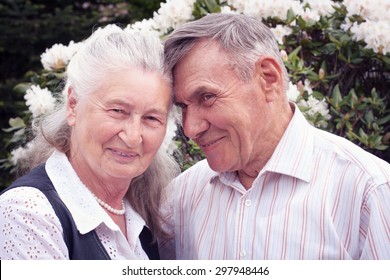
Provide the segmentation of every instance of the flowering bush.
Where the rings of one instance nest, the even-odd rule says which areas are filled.
[[[259,18],[272,29],[279,43],[282,56],[290,76],[289,98],[296,102],[307,118],[313,125],[345,137],[389,162],[390,124],[389,94],[390,83],[390,0],[346,0],[342,1],[320,0],[220,0],[167,0],[152,17],[127,26],[125,30],[149,32],[163,38],[182,23],[202,17],[209,13],[244,13]],[[81,43],[70,42],[68,46],[57,44],[46,50],[41,57],[43,68],[40,73],[30,73],[30,82],[18,85],[15,90],[25,92],[26,104],[29,110],[19,117],[11,119],[8,131],[14,134],[9,146],[18,148],[10,151],[9,158],[3,162],[3,168],[9,168],[16,165],[21,154],[30,147],[25,131],[34,118],[53,110],[67,64]],[[182,134],[180,128],[175,137],[178,147],[183,151],[182,166],[184,170],[203,157],[199,148]]]

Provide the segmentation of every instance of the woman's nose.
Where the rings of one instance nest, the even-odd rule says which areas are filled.
[[[124,122],[121,130],[119,134],[119,137],[130,147],[135,147],[142,143],[141,122],[141,120],[137,118],[131,118],[131,119]]]

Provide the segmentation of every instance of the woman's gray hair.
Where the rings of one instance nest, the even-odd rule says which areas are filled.
[[[164,43],[165,55],[165,63],[168,71],[173,71],[176,65],[185,55],[189,53],[196,43],[204,39],[218,42],[236,67],[239,75],[243,80],[247,81],[251,78],[255,64],[258,58],[263,55],[269,55],[275,58],[282,68],[285,89],[287,89],[289,80],[287,71],[285,67],[275,38],[270,29],[259,20],[249,16],[241,14],[228,14],[217,13],[207,15],[198,20],[186,23],[176,28],[167,38]]]
[[[158,73],[171,82],[171,73],[164,71],[163,59],[163,49],[160,39],[154,36],[125,30],[115,25],[111,25],[97,30],[84,42],[71,60],[66,70],[66,82],[62,93],[62,97],[55,112],[34,122],[32,128],[33,137],[31,148],[27,149],[26,157],[21,166],[23,173],[46,161],[55,148],[64,153],[68,152],[70,148],[71,129],[67,123],[66,113],[67,95],[68,90],[71,86],[78,100],[85,98],[99,88],[107,73],[120,71],[135,67]],[[151,165],[145,173],[132,180],[127,195],[133,207],[144,219],[152,231],[158,235],[163,233],[159,220],[159,210],[164,188],[180,171],[175,159],[170,155],[166,149],[172,141],[172,132],[167,134]],[[173,107],[171,103],[168,129],[176,128]]]

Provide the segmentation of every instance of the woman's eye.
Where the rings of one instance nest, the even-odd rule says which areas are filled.
[[[147,116],[146,118],[147,120],[156,121],[160,121],[155,117],[151,116]]]
[[[125,114],[124,113],[126,112],[123,110],[118,108],[114,108],[109,110],[115,113]]]
[[[145,119],[145,123],[149,125],[150,126],[155,127],[159,127],[164,124],[164,120],[163,122],[162,118],[153,116],[145,116],[144,119]]]

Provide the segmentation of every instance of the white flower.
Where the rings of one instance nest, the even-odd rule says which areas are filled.
[[[193,15],[192,14],[193,10],[193,6],[196,0],[167,0],[166,3],[161,3],[159,10],[156,12],[154,12],[154,16],[153,18],[156,24],[156,28],[160,30],[160,34],[163,35],[167,33],[170,29],[174,29],[178,26],[193,19]]]
[[[308,92],[306,93],[310,95],[313,93],[313,90],[311,86],[311,82],[307,79],[306,78],[302,84],[302,81],[299,81],[297,84],[297,88],[301,93],[302,95],[304,92]]]
[[[339,6],[339,4],[334,2],[331,0],[304,0],[302,5],[309,4],[311,12],[319,17],[320,16],[328,16],[332,15],[335,10],[334,11],[334,6]]]
[[[234,9],[235,9],[237,13],[242,13],[244,11],[245,7],[245,2],[247,1],[239,0],[227,0],[228,5],[234,7]]]
[[[280,45],[284,44],[284,40],[283,42],[284,37],[291,34],[292,33],[292,29],[287,26],[281,25],[276,25],[276,27],[275,28],[271,28],[271,30],[273,33],[276,39]]]
[[[125,31],[132,32],[138,31],[142,33],[149,33],[158,36],[160,35],[157,29],[157,25],[153,18],[149,19],[144,19],[141,21],[136,22],[133,24],[128,25],[125,29]]]
[[[363,19],[367,19],[372,21],[389,20],[390,16],[390,0],[344,0],[343,3],[347,9],[347,17],[355,15],[360,15]]]
[[[295,102],[296,102],[301,93],[300,92],[297,87],[298,86],[294,85],[290,80],[288,89],[286,93],[289,100]]]
[[[177,147],[174,141],[172,141],[176,135],[177,128],[177,124],[179,116],[175,115],[179,113],[175,111],[172,113],[174,113],[168,120],[166,132],[164,139],[161,145],[160,150],[162,150],[167,153],[172,155],[177,148]]]
[[[342,30],[347,31],[350,29],[353,24],[354,23],[350,20],[351,19],[347,17],[345,20],[346,21],[342,23],[340,27],[341,27]]]
[[[14,166],[16,166],[19,160],[19,159],[23,158],[26,151],[25,150],[23,147],[18,147],[18,148],[11,151],[11,161]]]
[[[46,49],[45,51],[41,56],[41,62],[45,70],[52,70],[64,68],[67,65],[82,43],[74,43],[72,40],[67,47],[62,44],[54,44],[50,49]]]
[[[375,52],[385,54],[390,53],[390,35],[388,31],[390,28],[390,0],[345,0],[343,3],[347,9],[347,16],[344,24],[342,24],[341,28],[346,31],[351,31],[353,34],[353,39],[357,41],[364,41],[367,45],[364,47],[371,49]],[[355,22],[353,24],[349,18],[355,15],[359,16],[365,21],[361,23]]]
[[[351,32],[354,34],[353,37],[356,41],[363,40],[366,44],[366,48],[372,49],[375,53],[384,53],[382,54],[390,53],[390,36],[388,32],[390,29],[390,21],[386,20],[376,21],[372,21],[368,20],[360,24],[354,23],[351,28]]]
[[[15,166],[20,162],[18,161],[24,160],[27,152],[29,149],[33,148],[33,144],[34,143],[30,142],[24,147],[19,147],[11,151],[11,160],[10,158],[11,163]]]
[[[318,12],[310,9],[306,9],[302,15],[301,15],[303,20],[307,21],[311,20],[312,21],[318,21],[320,20],[320,16]]]
[[[52,94],[47,88],[41,89],[39,85],[32,85],[26,92],[25,96],[24,97],[26,101],[26,105],[28,106],[30,111],[32,114],[33,118],[35,118],[41,115],[52,112],[54,109],[56,101]]]
[[[325,99],[320,100],[315,98],[311,95],[309,95],[308,100],[301,99],[296,105],[308,108],[310,109],[306,111],[304,111],[304,114],[309,121],[317,114],[319,114],[322,116],[322,120],[315,122],[317,123],[311,123],[319,127],[326,127],[327,125],[327,121],[331,119],[331,115],[329,113],[328,104]]]
[[[265,19],[271,17],[278,18],[282,20],[286,20],[288,10],[290,9],[296,14],[300,15],[304,12],[302,4],[297,0],[275,0],[271,1],[267,0],[255,0],[239,1],[228,1],[228,3],[234,6],[238,11],[243,13],[249,15]]]
[[[284,62],[287,62],[289,58],[287,52],[286,51],[282,49],[280,52],[281,57]]]
[[[224,14],[238,14],[238,12],[234,10],[232,10],[230,6],[222,6],[221,9],[221,13]]]
[[[312,89],[310,80],[306,79],[304,81],[304,91],[306,91],[310,96],[313,92],[313,89]]]

